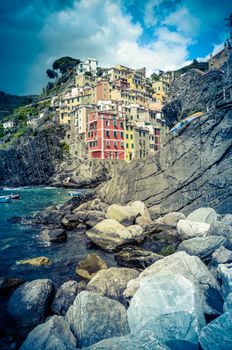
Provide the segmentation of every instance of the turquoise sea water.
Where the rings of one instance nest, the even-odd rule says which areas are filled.
[[[6,195],[10,193],[20,193],[20,200],[16,200],[12,201],[8,204],[0,204],[0,276],[9,276],[22,278],[26,280],[32,280],[38,278],[50,278],[57,286],[70,279],[78,279],[75,273],[75,266],[80,259],[84,258],[86,254],[96,251],[89,243],[85,235],[81,233],[77,233],[73,231],[68,232],[68,238],[67,242],[57,244],[49,244],[42,239],[41,232],[43,228],[39,226],[30,225],[30,217],[37,212],[40,211],[53,204],[60,204],[70,199],[69,190],[60,188],[38,187],[33,187],[29,188],[20,188],[9,191],[1,190],[0,195]],[[27,259],[40,256],[46,256],[52,260],[53,264],[49,266],[35,267],[28,265],[21,265],[16,262],[20,260]],[[109,266],[115,265],[114,259],[112,255],[97,251],[107,262]],[[24,217],[23,223],[12,223],[8,221],[13,217]]]

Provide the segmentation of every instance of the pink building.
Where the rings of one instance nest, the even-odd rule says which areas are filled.
[[[120,117],[119,116],[117,111],[99,111],[95,112],[89,113],[88,118],[87,135],[86,140],[88,144],[88,153],[90,159],[116,159],[123,160],[125,159],[124,140],[124,118]]]

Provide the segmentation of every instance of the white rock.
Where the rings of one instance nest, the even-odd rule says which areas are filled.
[[[181,220],[185,220],[186,218],[186,217],[183,213],[177,212],[171,212],[162,217],[157,220],[157,223],[161,224],[165,224],[174,227],[176,227],[178,222]]]
[[[123,206],[115,204],[112,205],[107,208],[107,218],[116,220],[117,221],[123,225],[126,226],[132,225],[135,221],[136,217],[138,216],[138,212],[134,210],[129,206]]]
[[[183,240],[198,237],[205,237],[209,231],[210,229],[210,224],[200,222],[196,222],[188,220],[182,220],[181,218],[177,224],[177,229],[181,239]]]

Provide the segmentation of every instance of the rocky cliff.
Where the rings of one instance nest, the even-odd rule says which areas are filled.
[[[58,163],[62,161],[63,157],[63,149],[60,143],[60,139],[64,137],[64,130],[50,123],[45,123],[41,129],[39,130],[37,135],[31,135],[23,136],[19,139],[17,144],[11,146],[6,149],[0,149],[0,186],[14,186],[37,185],[48,183],[55,170]]]
[[[99,189],[98,194],[103,200],[109,203],[126,203],[132,200],[141,200],[146,202],[147,206],[157,213],[161,215],[171,211],[180,211],[187,213],[200,206],[210,206],[216,209],[219,213],[230,212],[232,208],[232,151],[231,147],[232,141],[232,119],[231,98],[222,100],[222,87],[226,88],[227,92],[231,90],[231,78],[218,71],[212,72],[204,75],[191,71],[183,76],[175,82],[176,94],[166,110],[172,110],[178,115],[179,106],[182,112],[194,113],[200,110],[207,110],[207,101],[214,100],[214,104],[208,112],[193,121],[174,135],[169,134],[161,150],[151,157],[143,161],[135,161],[123,168],[114,178]],[[222,75],[220,85],[214,78]],[[218,96],[218,101],[215,101],[215,96]]]

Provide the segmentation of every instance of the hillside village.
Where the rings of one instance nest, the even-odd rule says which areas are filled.
[[[210,58],[208,62],[198,62],[194,60],[192,64],[177,71],[160,72],[146,78],[146,68],[136,70],[122,65],[116,65],[110,68],[100,68],[96,59],[87,59],[78,63],[73,69],[74,73],[70,82],[58,93],[42,97],[24,109],[24,124],[34,131],[43,120],[48,119],[65,127],[66,133],[63,142],[70,155],[83,159],[116,159],[129,162],[135,159],[143,159],[160,149],[165,136],[168,131],[162,111],[163,106],[168,100],[168,92],[173,81],[191,69],[196,69],[202,73],[215,69],[220,69],[227,60],[226,50],[225,49]],[[19,121],[5,118],[2,125],[3,135],[10,134],[17,128]],[[22,132],[15,133],[19,137],[25,132],[24,128]],[[37,108],[32,107],[36,104]]]

